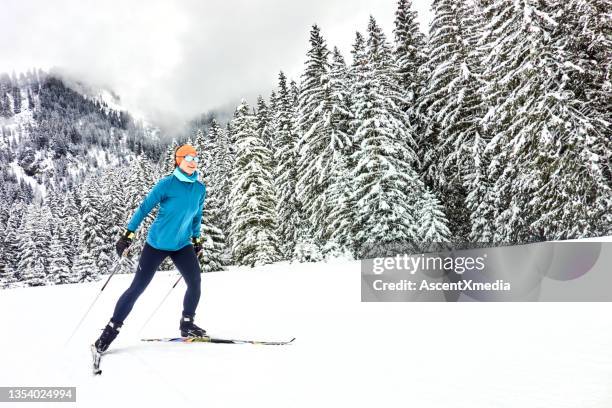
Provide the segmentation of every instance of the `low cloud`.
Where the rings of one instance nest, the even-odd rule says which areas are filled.
[[[267,97],[276,84],[278,71],[282,69],[293,79],[299,80],[307,49],[310,28],[313,23],[319,24],[329,46],[338,45],[347,59],[356,30],[365,31],[369,15],[374,15],[391,39],[397,0],[378,0],[374,2],[362,0],[314,0],[306,2],[236,0],[230,1],[88,1],[68,0],[44,1],[10,0],[2,2],[0,17],[0,71],[24,71],[33,67],[47,69],[57,67],[70,76],[115,90],[127,108],[165,127],[177,127],[193,116],[212,109],[226,109],[245,97],[252,104],[259,93]],[[430,0],[414,2],[424,27],[428,21]]]

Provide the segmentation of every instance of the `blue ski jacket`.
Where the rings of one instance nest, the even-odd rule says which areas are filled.
[[[206,195],[206,186],[198,180],[197,170],[190,176],[177,167],[173,173],[159,180],[146,196],[131,218],[126,228],[135,232],[145,217],[159,204],[159,211],[147,235],[147,243],[153,247],[160,250],[176,251],[191,243],[191,237],[200,237],[200,232],[203,208]]]

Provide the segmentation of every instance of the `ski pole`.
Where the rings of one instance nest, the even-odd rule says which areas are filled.
[[[182,278],[182,274],[170,289],[160,303],[152,313],[141,327],[138,333],[139,334],[141,334],[143,330],[161,307],[169,296],[172,291],[178,284],[181,280]]]
[[[82,317],[65,344],[66,347],[72,339],[74,335],[78,330],[85,319],[97,301],[103,291],[121,264],[123,259],[127,258],[128,248],[123,253],[119,260],[115,265],[112,272],[96,296],[91,304]]]

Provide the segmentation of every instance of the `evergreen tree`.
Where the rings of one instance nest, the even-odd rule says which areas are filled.
[[[141,153],[131,164],[129,170],[124,192],[127,204],[124,216],[123,226],[126,226],[146,195],[154,185],[158,179],[158,175],[150,161]],[[159,208],[154,208],[142,222],[130,247],[127,257],[129,260],[120,268],[121,272],[129,272],[134,266],[134,261],[137,255],[141,253],[145,243],[149,228],[157,214]]]
[[[275,154],[274,148],[275,130],[277,127],[276,123],[276,119],[278,108],[278,97],[275,90],[273,90],[270,95],[268,105],[269,109],[268,110],[269,121],[270,133],[269,143],[265,146],[271,150],[273,158],[273,165],[275,168],[277,164],[274,160]]]
[[[114,169],[110,168],[102,172],[98,185],[98,190],[100,198],[99,202],[101,211],[100,225],[102,242],[99,246],[99,257],[98,264],[101,269],[103,274],[109,272],[116,261],[115,250],[115,242],[121,231],[122,231],[113,215],[118,212],[116,208],[117,202],[115,195],[117,193],[117,189],[122,183],[121,177],[118,177]]]
[[[13,86],[12,90],[13,108],[15,114],[17,114],[21,112],[22,105],[22,101],[21,92],[19,86]]]
[[[36,105],[35,106],[35,101],[34,96],[30,88],[27,91],[28,109],[30,110],[34,110]]]
[[[217,186],[220,192],[220,196],[223,200],[221,208],[228,209],[230,185],[229,178],[233,160],[233,155],[228,131],[220,127],[217,121],[212,120],[209,130],[209,135],[210,145],[209,149],[211,153],[211,169],[209,173],[209,184]],[[227,211],[222,211],[219,216],[220,220],[227,220]],[[225,225],[219,221],[218,225]],[[227,229],[221,228],[225,231]]]
[[[417,228],[418,216],[418,206],[421,202],[425,189],[417,174],[418,159],[415,152],[416,144],[410,127],[405,120],[400,104],[404,102],[390,48],[382,31],[372,16],[368,26],[367,59],[364,66],[354,72],[356,76],[353,113],[354,111],[355,142],[358,147],[351,159],[357,165],[352,169],[350,178],[353,182],[353,196],[356,214],[356,232],[355,237],[358,255],[363,255],[366,250],[392,244],[415,245],[419,240]],[[363,64],[364,60],[356,63]]]
[[[300,88],[294,80],[291,80],[289,84],[290,95],[292,103],[294,107],[294,117],[296,117],[297,118],[299,106],[299,102]]]
[[[351,161],[351,156],[342,154],[336,159],[332,171],[333,176],[329,193],[330,201],[335,203],[330,213],[327,228],[327,233],[329,239],[323,251],[325,256],[343,255],[353,257],[353,252],[355,248],[354,235],[355,235],[356,199],[352,190],[354,186],[350,179],[351,175],[349,164]]]
[[[350,84],[348,70],[344,58],[336,46],[332,52],[329,76],[329,85],[331,92],[330,98],[331,100],[331,115],[330,120],[331,130],[333,133],[332,140],[336,140],[341,144],[340,149],[345,155],[353,152],[353,148],[351,138],[349,134],[349,123],[352,117],[351,106],[352,104],[350,94]]]
[[[45,266],[41,257],[36,257],[34,261],[32,268],[27,270],[22,273],[22,281],[26,283],[29,286],[43,286],[49,284],[49,279],[47,275]]]
[[[432,192],[426,190],[423,196],[418,217],[419,221],[418,220],[419,229],[418,234],[421,238],[422,242],[426,244],[436,244],[450,241],[451,235],[450,231],[447,226],[448,222],[442,206],[439,201]]]
[[[553,239],[577,238],[606,233],[612,223],[610,208],[612,194],[608,169],[610,146],[609,132],[598,123],[598,112],[583,110],[584,104],[579,95],[572,91],[571,78],[576,71],[584,70],[568,45],[572,43],[558,37],[559,23],[564,17],[577,18],[570,13],[565,15],[561,2],[542,3],[526,0],[514,2],[508,0],[493,3],[488,12],[493,15],[492,26],[501,18],[506,19],[496,35],[497,42],[486,57],[486,78],[491,80],[483,91],[494,106],[485,117],[485,124],[496,132],[487,149],[490,159],[487,170],[487,177],[490,188],[482,198],[486,205],[474,218],[478,220],[488,219],[492,223],[488,228],[472,229],[472,234],[488,241],[520,243]],[[491,66],[504,67],[492,74]]]
[[[480,162],[487,140],[482,131],[480,122],[483,115],[482,102],[479,97],[480,75],[478,71],[479,61],[475,52],[478,23],[473,10],[465,3],[459,3],[448,0],[435,0],[432,6],[434,16],[430,28],[427,69],[430,74],[421,93],[418,103],[426,120],[425,136],[421,143],[423,158],[423,173],[426,183],[442,196],[445,211],[449,216],[449,225],[454,238],[460,242],[466,240],[470,230],[470,212],[467,207],[466,198],[472,188],[479,187],[473,185],[474,174],[477,173],[476,164]]]
[[[12,108],[9,97],[9,93],[12,88],[10,77],[6,73],[0,74],[0,117],[8,117],[12,116]]]
[[[88,179],[82,186],[81,192],[80,219],[80,231],[85,247],[90,254],[97,268],[103,274],[108,272],[110,264],[108,249],[108,238],[105,222],[106,214],[102,198],[94,183],[94,179]]]
[[[200,265],[202,270],[206,272],[222,270],[225,260],[224,258],[226,250],[225,236],[223,232],[220,228],[221,222],[220,212],[222,211],[222,205],[224,201],[224,197],[220,196],[218,189],[227,177],[227,175],[221,176],[217,168],[219,158],[215,153],[220,150],[214,147],[216,142],[211,139],[211,132],[207,139],[200,129],[197,134],[195,145],[201,159],[199,171],[202,181],[206,187],[206,195],[203,213],[201,231],[201,236],[203,240],[203,250],[200,255]],[[220,129],[217,122],[213,119],[211,122],[211,126],[213,137],[218,138]]]
[[[0,231],[4,232],[0,237],[0,288],[3,284],[1,282],[6,273],[7,253],[6,255],[7,250],[5,240],[6,236],[7,226],[10,216],[9,207],[9,202],[0,202]],[[0,199],[2,199],[3,195],[2,189],[0,189]],[[0,174],[0,182],[3,180]]]
[[[77,256],[75,260],[71,271],[72,281],[77,282],[87,282],[96,280],[99,276],[98,270],[96,267],[96,262],[88,248],[86,243],[84,240],[84,236],[82,233],[80,236]]]
[[[208,154],[209,154],[208,150],[206,150],[206,146],[205,137],[204,131],[200,128],[196,131],[196,137],[193,146],[196,150],[202,161],[202,159],[203,155]]]
[[[69,283],[71,276],[70,272],[71,268],[70,261],[66,253],[66,249],[69,244],[69,236],[71,233],[68,228],[64,202],[65,198],[60,195],[57,191],[53,191],[48,195],[47,204],[51,213],[51,218],[50,227],[52,233],[49,248],[48,270],[50,283]]]
[[[585,110],[599,126],[610,134],[612,119],[612,21],[608,12],[612,6],[612,0],[573,0],[561,3],[563,12],[559,17],[557,26],[554,35],[557,47],[566,47],[567,55],[571,60],[565,62],[566,68],[574,66],[565,73],[569,76],[568,87],[582,104],[581,109]]]
[[[64,223],[63,235],[65,240],[65,250],[69,263],[70,269],[72,267],[77,255],[80,231],[80,223],[79,210],[77,206],[76,193],[76,189],[75,191],[67,193],[64,197],[63,207]]]
[[[356,93],[360,90],[363,84],[360,81],[368,75],[367,71],[368,67],[368,58],[366,48],[366,41],[364,37],[360,32],[356,32],[355,40],[354,41],[351,52],[353,61],[348,74],[350,90],[350,93],[353,97],[351,101],[351,107],[353,118],[354,116],[354,107],[356,104],[355,97]],[[359,124],[358,121],[353,120],[349,122],[349,133],[353,136],[353,138]],[[350,168],[354,167],[352,162]]]
[[[331,172],[335,160],[350,143],[346,134],[336,127],[343,113],[342,108],[334,104],[330,79],[331,66],[329,60],[329,51],[316,24],[311,30],[309,51],[299,93],[297,126],[299,133],[297,149],[298,155],[298,176],[296,188],[298,199],[310,226],[308,236],[314,238],[317,245],[321,245],[329,238],[326,227],[333,205],[329,198],[330,181],[334,178]]]
[[[48,210],[37,204],[31,204],[27,206],[27,211],[24,215],[19,231],[18,239],[19,253],[19,259],[16,270],[16,276],[18,280],[23,282],[30,286],[38,286],[46,284],[47,269],[44,260],[48,259],[48,252],[46,244],[51,238],[48,228],[50,218]]]
[[[220,270],[220,265],[229,265],[229,257],[227,239],[229,232],[230,181],[232,156],[230,149],[230,143],[227,131],[221,128],[214,118],[210,124],[207,141],[204,148],[205,154],[202,167],[207,193],[206,202],[203,215],[203,236],[211,241],[205,242],[210,253],[205,255],[205,264],[208,270]]]
[[[422,85],[423,79],[420,74],[419,68],[424,65],[427,59],[426,50],[426,43],[425,36],[421,33],[418,22],[417,12],[412,10],[412,0],[398,0],[398,4],[396,12],[394,33],[395,37],[395,45],[394,54],[400,77],[400,84],[405,93],[407,102],[406,111],[411,115],[410,119],[414,121],[412,106],[419,97],[419,91]]]
[[[255,117],[256,125],[256,129],[266,148],[271,149],[272,131],[272,118],[268,107],[265,102],[264,98],[260,94],[257,99],[257,104]]]
[[[199,257],[200,259],[200,265],[203,272],[207,272],[222,271],[226,262],[224,256],[226,249],[225,236],[222,231],[211,223],[204,222],[202,230],[203,248]]]
[[[49,276],[50,282],[57,284],[73,283],[73,277],[71,273],[71,268],[64,249],[64,244],[60,236],[56,235],[51,239],[49,250],[50,254],[49,263]]]
[[[16,274],[18,270],[18,263],[20,256],[20,242],[19,238],[23,232],[21,229],[25,210],[22,202],[17,202],[11,206],[11,212],[7,221],[3,236],[1,237],[3,250],[2,254],[3,256],[2,261],[4,265],[3,270],[0,271],[0,276],[6,285],[13,283],[17,280]]]
[[[119,167],[106,169],[105,176],[106,181],[105,188],[109,201],[107,204],[107,216],[109,223],[109,241],[113,242],[113,248],[116,240],[124,230],[125,226],[125,216],[127,205],[126,186],[125,179],[122,175],[123,170]],[[114,247],[111,252],[114,252]]]
[[[230,231],[231,237],[233,258],[237,264],[254,266],[270,263],[278,260],[278,239],[276,235],[276,194],[272,184],[273,177],[271,165],[271,152],[265,147],[263,142],[257,133],[255,119],[250,112],[247,103],[243,100],[237,109],[232,124],[232,137],[236,150],[235,160],[232,171],[232,182],[230,215],[231,225]]]
[[[297,157],[296,150],[297,136],[295,131],[294,114],[294,106],[290,89],[288,88],[286,75],[281,70],[279,78],[276,113],[274,119],[275,126],[273,144],[274,160],[276,164],[274,177],[278,198],[276,211],[278,215],[278,233],[282,258],[288,260],[294,255],[295,246],[299,239],[298,235],[299,227],[301,221],[299,205],[296,194],[297,170]]]
[[[343,57],[335,46],[332,53],[332,59],[330,73],[330,82],[332,110],[330,121],[333,132],[338,135],[336,139],[344,140],[344,145],[339,147],[338,151],[334,154],[330,170],[330,181],[327,195],[331,208],[323,225],[325,229],[322,236],[326,238],[327,244],[323,247],[322,255],[327,257],[342,254],[350,254],[354,246],[351,234],[355,215],[353,211],[355,207],[351,197],[353,187],[349,181],[350,158],[356,151],[351,134],[351,120],[353,120],[351,90],[352,86],[350,74]]]
[[[163,174],[169,174],[173,172],[175,168],[176,164],[175,153],[179,146],[178,142],[174,138],[171,144],[167,148],[165,153],[165,157],[163,169]]]

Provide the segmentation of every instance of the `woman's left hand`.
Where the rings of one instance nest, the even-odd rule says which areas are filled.
[[[194,248],[196,255],[197,256],[198,256],[202,249],[202,238],[200,237],[192,237],[192,244]]]

